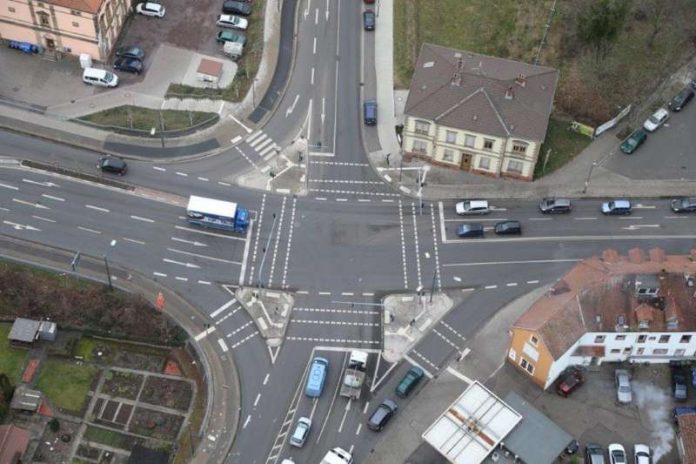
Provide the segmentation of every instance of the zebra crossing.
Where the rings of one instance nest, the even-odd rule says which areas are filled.
[[[257,155],[265,161],[268,161],[280,152],[281,148],[274,140],[265,133],[259,130],[248,137],[245,141]]]

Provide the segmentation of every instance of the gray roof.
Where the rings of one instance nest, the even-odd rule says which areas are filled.
[[[42,395],[40,391],[31,389],[23,385],[19,385],[15,390],[9,408],[30,411],[36,411],[41,403]]]
[[[404,111],[405,114],[434,121],[442,125],[502,137],[518,137],[529,140],[544,141],[559,74],[555,69],[506,59],[477,54],[424,43],[417,61]],[[512,95],[511,100],[505,97],[509,91]]]
[[[16,341],[30,343],[34,341],[40,325],[39,321],[21,318],[17,318],[14,322],[8,337],[12,341]]]
[[[523,416],[522,421],[504,438],[504,447],[524,462],[528,464],[553,464],[571,441],[573,437],[562,429],[532,405],[513,390],[503,400]]]

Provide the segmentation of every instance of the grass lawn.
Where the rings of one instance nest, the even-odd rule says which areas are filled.
[[[96,367],[85,365],[80,366],[70,363],[63,362],[56,360],[48,359],[41,368],[37,385],[37,389],[41,390],[50,400],[54,405],[66,410],[74,412],[79,412],[87,399],[87,394],[98,371]]]
[[[569,130],[570,121],[559,120],[552,117],[549,122],[546,139],[541,149],[535,172],[535,179],[548,174],[561,167],[571,160],[593,141],[588,137]],[[550,148],[551,152],[545,170],[543,170],[545,155]]]
[[[11,347],[8,339],[8,335],[11,329],[11,324],[4,324],[0,324],[0,373],[6,374],[11,382],[16,384],[21,377],[27,356],[27,351]]]
[[[97,125],[130,128],[143,131],[150,131],[154,126],[159,132],[160,124],[160,111],[152,109],[133,106],[131,105],[124,105],[95,113],[79,118],[79,120],[90,122]],[[215,113],[181,111],[175,110],[162,110],[162,114],[165,130],[172,130],[185,129],[216,117]]]
[[[84,437],[85,439],[116,448],[126,448],[132,445],[133,438],[120,433],[98,427],[88,426],[85,432]]]

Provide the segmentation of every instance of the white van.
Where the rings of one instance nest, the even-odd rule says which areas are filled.
[[[107,87],[116,87],[118,84],[118,76],[108,71],[101,69],[88,67],[84,69],[82,79],[84,83],[98,86]]]

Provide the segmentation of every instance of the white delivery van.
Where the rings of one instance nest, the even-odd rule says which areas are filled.
[[[84,69],[82,79],[85,83],[98,86],[107,87],[116,87],[118,84],[118,76],[111,72],[101,69],[88,67]]]

